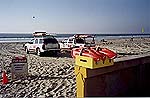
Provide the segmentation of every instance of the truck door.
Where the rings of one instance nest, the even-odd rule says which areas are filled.
[[[67,47],[68,45],[68,39],[65,39],[64,42],[63,47],[65,48],[69,48]]]
[[[34,43],[33,47],[35,50],[38,46],[38,39],[35,39],[35,45]]]
[[[34,52],[38,43],[38,39],[34,39],[33,44],[30,44],[30,48],[29,46],[30,50],[34,50]]]
[[[68,48],[73,48],[73,38],[70,38],[68,42]]]

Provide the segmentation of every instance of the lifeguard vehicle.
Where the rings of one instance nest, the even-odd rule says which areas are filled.
[[[59,52],[60,52],[60,48],[59,44],[57,40],[54,36],[49,34],[45,32],[36,32],[34,33],[33,34],[34,37],[31,41],[31,42],[26,43],[24,46],[26,52],[28,53],[33,52],[40,56],[41,54],[45,52],[49,52],[50,54],[50,52],[56,54]]]
[[[65,39],[58,44],[60,44],[60,48],[63,50],[69,50],[69,51],[73,49],[73,48],[84,47],[88,47],[95,46],[95,36],[94,35],[84,34],[77,34],[73,36],[68,38],[69,39]]]

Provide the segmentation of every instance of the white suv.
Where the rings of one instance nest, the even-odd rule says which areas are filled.
[[[71,50],[73,48],[82,47],[95,46],[95,38],[94,40],[95,36],[87,34],[77,34],[72,37],[67,38],[69,39],[65,39],[58,44],[60,44],[60,48],[63,50]]]
[[[40,56],[42,53],[47,52],[57,54],[59,51],[60,53],[60,47],[58,42],[56,38],[53,37],[55,36],[50,35],[45,32],[36,32],[32,35],[34,35],[34,39],[31,40],[31,42],[25,44],[24,46],[25,50],[27,53],[32,52],[33,52]]]

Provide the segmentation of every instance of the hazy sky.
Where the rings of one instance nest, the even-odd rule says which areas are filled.
[[[145,29],[145,32],[150,32],[150,0],[0,0],[0,32],[32,32],[36,30],[44,30],[50,32],[140,32],[142,27],[146,28]]]

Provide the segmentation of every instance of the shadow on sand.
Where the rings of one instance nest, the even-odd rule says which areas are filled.
[[[42,57],[63,57],[72,58],[71,55],[71,53],[69,52],[60,52],[58,53],[43,53],[39,56]]]

